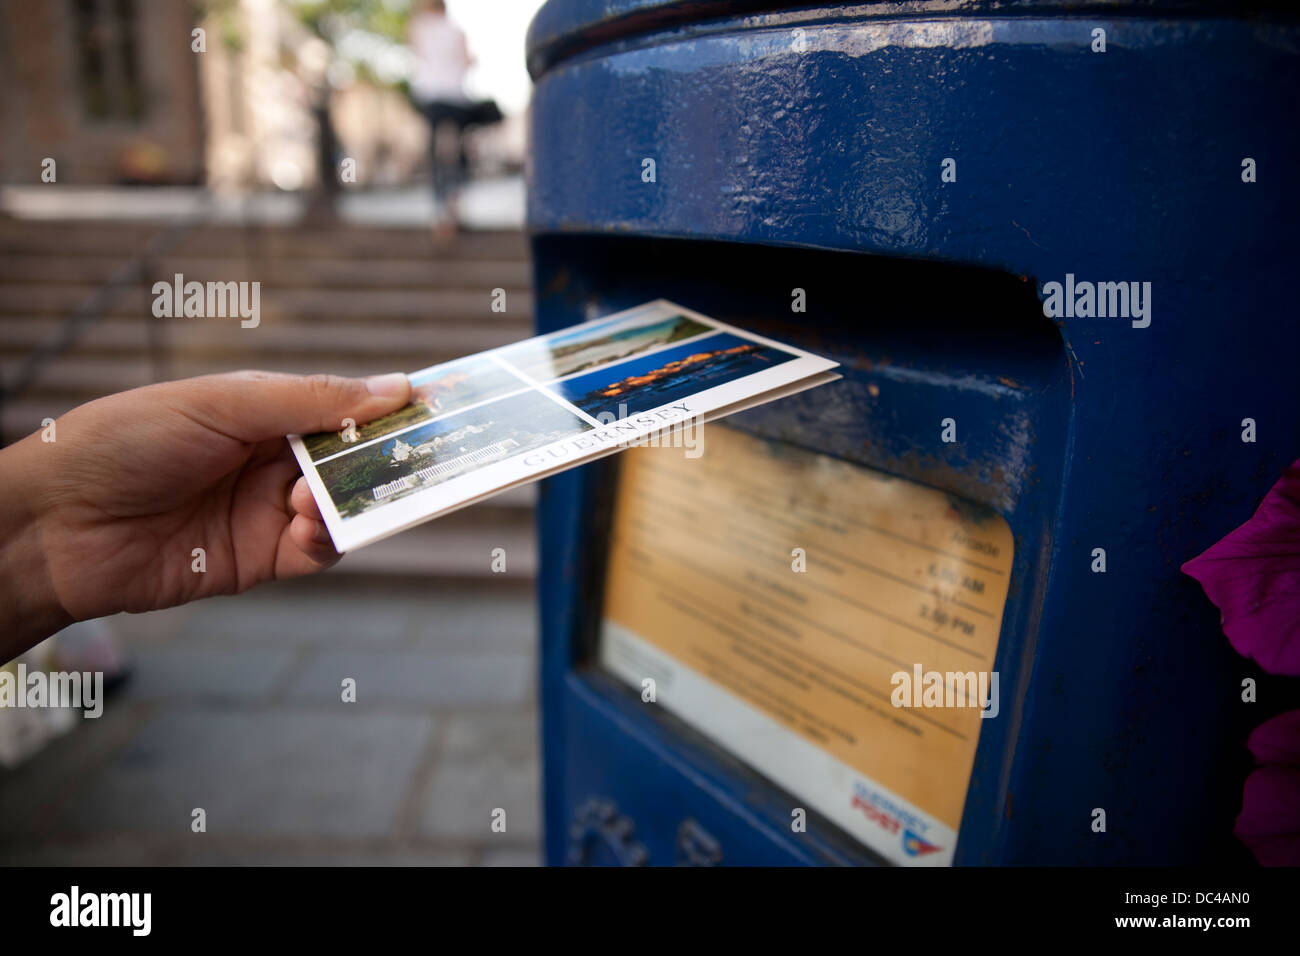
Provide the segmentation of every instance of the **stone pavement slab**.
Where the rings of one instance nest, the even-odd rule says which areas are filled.
[[[101,717],[82,721],[69,732],[53,741],[43,750],[17,767],[0,770],[0,863],[6,858],[3,844],[12,841],[35,841],[50,836],[57,812],[67,798],[81,790],[90,776],[113,759],[154,712],[149,706],[126,706],[119,700],[109,699]]]
[[[253,591],[236,597],[218,597],[197,603],[177,638],[184,643],[246,647],[351,644],[378,649],[405,642],[411,634],[418,613],[427,611],[427,604],[414,595],[359,597],[343,592],[334,595],[315,589],[298,594],[278,587],[272,590]]]
[[[443,748],[425,803],[419,830],[426,835],[480,834],[490,850],[535,845],[540,833],[539,773],[536,717],[532,713],[517,715],[459,715],[450,719]],[[506,810],[506,833],[494,833],[491,828],[493,810],[499,808]]]
[[[540,846],[536,849],[488,849],[476,865],[487,867],[538,867],[542,863]]]
[[[208,833],[316,836],[383,836],[393,829],[407,786],[433,731],[433,718],[388,714],[270,709],[237,712],[198,708],[166,711],[145,725],[114,762],[93,778],[59,816],[60,827],[70,831],[175,833],[189,830],[194,807],[206,810]]]
[[[264,866],[287,867],[458,867],[474,865],[475,859],[473,852],[461,849],[413,850],[324,849],[292,850],[247,848],[237,849],[202,850],[165,861],[192,866]]]
[[[291,700],[339,701],[344,678],[356,680],[357,703],[369,706],[378,703],[420,703],[439,708],[484,705],[520,705],[527,700],[533,678],[532,658],[525,655],[455,656],[433,651],[393,651],[380,655],[367,652],[330,651],[321,653],[308,663],[289,691]]]
[[[202,646],[147,645],[135,647],[130,655],[132,674],[124,689],[128,697],[146,699],[183,699],[193,702],[266,698],[284,678],[298,657],[292,650],[280,648],[261,648],[254,651],[226,646]]]

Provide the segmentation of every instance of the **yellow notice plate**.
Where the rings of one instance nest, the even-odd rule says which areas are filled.
[[[889,860],[904,864],[950,864],[983,718],[999,708],[993,665],[1012,564],[1013,540],[1008,524],[996,513],[911,482],[719,426],[707,427],[702,457],[686,458],[680,448],[640,448],[624,452],[611,541],[599,664],[681,718]]]

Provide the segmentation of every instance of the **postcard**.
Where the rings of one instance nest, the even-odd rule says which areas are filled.
[[[835,362],[728,325],[661,299],[631,310],[415,372],[411,404],[389,416],[340,431],[288,437],[338,551],[350,551],[510,488],[674,432],[836,379]]]

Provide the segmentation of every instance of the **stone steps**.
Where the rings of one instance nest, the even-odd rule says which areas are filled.
[[[424,322],[446,318],[463,321],[496,322],[523,326],[532,314],[533,300],[528,291],[506,289],[506,313],[491,311],[494,287],[472,290],[425,288],[376,289],[279,287],[262,280],[258,293],[260,319],[290,318],[315,323],[341,320],[362,322],[373,317],[404,317]],[[0,285],[0,315],[65,314],[79,307],[96,292],[95,283],[52,283],[10,282]],[[155,298],[151,284],[124,288],[107,313],[116,316],[143,316],[151,314]],[[171,274],[159,274],[159,279],[171,282]],[[219,316],[203,320],[223,322]],[[201,321],[196,316],[186,321]]]
[[[252,354],[269,358],[296,356],[321,361],[350,356],[412,372],[411,363],[432,364],[503,345],[531,335],[531,326],[522,322],[474,322],[456,321],[422,322],[402,318],[368,320],[361,326],[343,321],[314,325],[284,321],[265,321],[255,329],[243,329],[237,320],[159,320],[157,327],[172,355],[200,355],[233,359]],[[149,341],[154,322],[141,318],[111,317],[87,327],[69,355],[137,357]],[[0,365],[22,356],[57,333],[62,318],[48,315],[21,317],[0,315]]]
[[[157,258],[151,272],[164,281],[181,272],[187,280],[254,281],[279,288],[316,287],[394,290],[403,288],[477,290],[501,287],[511,292],[527,292],[531,282],[531,270],[527,261],[408,258],[364,258],[326,257],[268,260],[255,264],[242,256],[222,255],[167,255]],[[128,255],[6,252],[0,259],[0,283],[84,283],[93,287],[107,280],[115,269],[131,259]]]
[[[181,236],[167,255],[230,256],[247,257],[257,262],[302,258],[335,259],[339,258],[422,259],[429,261],[488,261],[527,262],[527,240],[522,232],[470,232],[459,235],[453,245],[436,248],[430,235],[422,230],[345,225],[312,227],[302,226],[272,226],[202,225]],[[0,254],[74,256],[78,255],[137,254],[169,224],[13,220],[0,219]]]

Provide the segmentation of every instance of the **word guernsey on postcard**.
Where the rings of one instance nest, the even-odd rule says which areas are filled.
[[[637,308],[411,373],[412,404],[381,419],[340,431],[288,437],[338,551],[352,550],[505,490],[630,447],[659,444],[675,446],[702,423],[835,380],[835,362],[719,322],[661,299]]]

